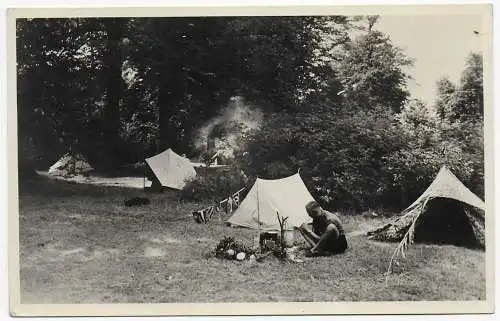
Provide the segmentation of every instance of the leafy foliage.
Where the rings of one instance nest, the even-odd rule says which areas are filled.
[[[83,153],[95,168],[113,169],[125,163],[134,163],[167,147],[173,148],[176,152],[199,156],[205,161],[214,151],[204,152],[190,145],[197,130],[214,118],[233,96],[238,96],[264,113],[264,125],[244,135],[229,168],[211,172],[207,169],[185,187],[183,198],[195,200],[212,200],[226,197],[249,183],[239,167],[250,177],[277,178],[294,174],[300,169],[308,187],[315,197],[329,207],[352,207],[357,211],[376,206],[402,207],[421,192],[442,164],[446,164],[478,195],[484,194],[483,107],[482,55],[473,53],[468,58],[459,83],[455,84],[444,78],[437,83],[438,96],[434,105],[428,106],[410,98],[406,84],[409,78],[406,71],[413,61],[400,49],[394,46],[388,36],[376,30],[377,16],[363,17],[328,16],[329,17],[214,17],[21,19],[17,20],[19,154],[20,166],[24,168],[46,167],[67,151]]]
[[[384,106],[398,113],[409,96],[406,83],[409,78],[404,69],[412,64],[412,60],[405,55],[400,48],[393,46],[388,36],[379,31],[373,30],[371,25],[369,32],[358,37],[354,41],[346,42],[346,55],[337,65],[338,78],[344,88],[341,92],[345,98],[345,103],[349,109],[357,108],[368,109],[376,105]]]
[[[311,192],[328,205],[346,206],[359,209],[373,202],[376,196],[387,182],[381,169],[381,160],[383,156],[398,148],[399,135],[397,131],[397,125],[390,115],[383,115],[384,109],[369,112],[361,111],[353,113],[331,114],[320,112],[305,114],[285,122],[285,127],[280,127],[280,133],[276,133],[277,123],[282,121],[284,117],[277,117],[267,125],[265,129],[249,138],[247,150],[251,156],[247,170],[253,169],[257,175],[269,178],[277,178],[296,173],[300,168],[304,168],[304,178]],[[271,173],[274,166],[268,164],[280,164],[278,173]],[[367,199],[368,195],[373,195],[372,199]],[[282,157],[288,155],[287,159]]]
[[[443,142],[443,150],[446,154],[447,161],[452,162],[459,168],[459,173],[466,182],[470,182],[471,189],[479,195],[484,196],[484,148],[483,115],[484,104],[483,93],[483,71],[481,54],[471,53],[468,57],[458,85],[454,85],[448,80],[438,82],[438,99],[435,104],[441,121],[441,130]]]
[[[180,197],[184,200],[196,201],[209,200],[216,202],[221,201],[249,184],[249,180],[239,167],[235,166],[231,166],[227,168],[198,168],[199,175],[189,181],[183,189]],[[249,192],[247,190],[243,192]],[[242,194],[243,197],[246,194]]]
[[[266,124],[262,130],[248,137],[246,148],[250,155],[246,170],[254,169],[255,175],[276,178],[293,174],[300,168],[304,168],[304,178],[312,194],[327,206],[352,208],[358,211],[379,206],[403,208],[423,191],[443,164],[447,164],[467,186],[479,195],[483,195],[483,149],[481,121],[441,122],[435,109],[416,100],[408,100],[398,114],[381,106],[374,106],[369,110],[343,111],[336,108],[309,106],[313,112],[290,115],[278,114],[268,118]],[[275,168],[280,168],[279,172],[270,172]]]
[[[327,70],[325,56],[331,49],[347,39],[347,17],[202,17],[194,18],[110,18],[20,19],[17,25],[18,49],[19,113],[23,135],[31,137],[35,146],[53,159],[70,148],[79,149],[94,162],[117,166],[122,159],[137,161],[146,153],[156,152],[169,146],[181,153],[189,152],[188,144],[195,128],[215,115],[218,110],[233,95],[244,95],[248,101],[257,101],[264,106],[281,109],[292,108],[310,92],[323,86],[323,76]],[[129,150],[139,145],[143,145],[135,156]]]

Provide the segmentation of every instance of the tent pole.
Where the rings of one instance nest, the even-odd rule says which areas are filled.
[[[143,189],[145,192],[145,187],[146,173],[146,169],[147,164],[146,165],[145,159],[144,153],[143,155],[143,162],[146,166],[144,166],[143,167],[143,171],[142,169],[143,175]]]
[[[260,234],[260,228],[261,230],[260,223],[260,213],[259,196],[259,186],[258,181],[255,182],[257,182],[257,206],[258,222],[258,226],[259,236]],[[256,179],[258,180],[258,178]]]
[[[259,193],[259,189],[258,176],[256,180],[257,188],[257,204],[258,224],[258,233],[257,238],[259,246],[259,250],[260,248],[260,238],[261,234],[260,217]]]

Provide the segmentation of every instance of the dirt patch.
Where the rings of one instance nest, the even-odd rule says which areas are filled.
[[[357,231],[354,231],[347,233],[347,236],[353,237],[362,236],[366,235],[367,231],[359,230],[355,230]]]
[[[123,187],[141,189],[151,186],[151,181],[140,177],[105,177],[95,176],[85,177],[80,175],[72,177],[67,177],[53,176],[44,171],[37,171],[38,174],[51,179],[65,181],[78,183],[105,186]]]
[[[83,248],[76,248],[76,249],[60,251],[60,255],[65,256],[72,255],[84,252],[86,252],[87,251]]]
[[[151,258],[152,257],[163,257],[165,254],[163,249],[161,248],[150,247],[146,247],[144,251],[144,256],[147,257]]]
[[[66,216],[69,219],[85,221],[92,221],[97,219],[97,216],[93,215],[88,215],[74,214],[70,214]]]
[[[204,238],[197,238],[196,241],[198,243],[206,243],[214,241],[212,240],[214,239]]]
[[[95,259],[99,258],[108,257],[114,257],[119,255],[120,254],[120,250],[116,249],[103,249],[99,250],[94,250],[89,253],[91,254],[87,256],[87,260]]]
[[[178,244],[182,243],[182,241],[171,236],[167,235],[156,236],[156,237],[149,233],[142,234],[144,235],[139,236],[140,239],[147,242],[155,244]]]

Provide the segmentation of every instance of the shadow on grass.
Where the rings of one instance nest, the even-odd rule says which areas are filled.
[[[154,192],[147,189],[140,189],[131,187],[117,186],[109,186],[96,184],[91,181],[87,182],[81,182],[67,181],[60,179],[55,179],[40,175],[35,177],[19,180],[19,196],[29,196],[66,197],[78,195],[78,196],[95,197],[118,196],[130,197],[140,195],[152,196],[159,195],[165,196],[169,198],[177,196],[179,192],[174,190],[167,190],[161,193]]]

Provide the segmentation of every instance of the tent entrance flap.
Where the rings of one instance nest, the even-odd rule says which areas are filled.
[[[443,243],[484,248],[484,212],[485,206],[484,202],[464,185],[447,167],[443,165],[433,181],[417,200],[401,213],[397,219],[381,227],[366,233],[371,239],[385,241],[416,242],[422,242]],[[414,231],[410,228],[414,226]]]
[[[434,198],[428,202],[426,208],[420,217],[415,229],[415,242],[423,243],[450,244],[471,247],[475,246],[477,242],[472,226],[462,204],[452,199],[446,198]]]

